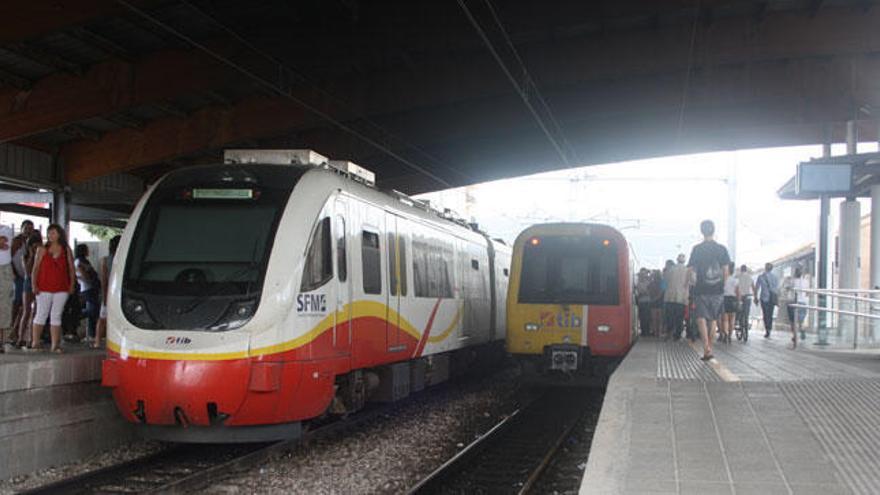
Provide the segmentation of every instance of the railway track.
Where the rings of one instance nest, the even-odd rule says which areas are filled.
[[[28,495],[62,495],[75,494],[188,493],[204,487],[219,480],[258,465],[272,455],[292,448],[298,444],[342,433],[390,412],[400,404],[389,404],[368,409],[346,419],[329,422],[304,433],[301,438],[272,443],[254,444],[207,445],[197,444],[176,445],[147,456],[81,474],[22,492]]]
[[[599,392],[582,389],[551,389],[536,398],[494,427],[408,491],[411,495],[448,494],[488,494],[505,493],[528,494],[535,487],[576,426],[585,427],[585,421],[594,421],[601,403]]]

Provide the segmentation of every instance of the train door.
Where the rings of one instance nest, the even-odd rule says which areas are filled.
[[[399,352],[406,349],[406,343],[405,336],[401,335],[401,328],[402,322],[400,317],[401,307],[401,298],[406,287],[405,254],[406,247],[404,242],[405,238],[398,234],[402,226],[403,220],[394,215],[388,214],[386,218],[386,237],[388,285],[387,326],[388,352]]]
[[[349,240],[346,219],[349,218],[347,202],[342,198],[337,198],[335,206],[334,226],[333,227],[335,248],[336,270],[335,284],[336,288],[335,325],[333,339],[333,346],[335,351],[340,354],[346,354],[350,352],[351,338],[352,299],[351,284],[349,280],[350,257],[348,252]]]

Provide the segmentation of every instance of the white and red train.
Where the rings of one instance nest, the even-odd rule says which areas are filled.
[[[330,162],[316,153],[303,150],[230,150],[224,163],[174,171],[153,185],[135,209],[114,260],[108,299],[108,355],[103,365],[103,384],[111,389],[122,416],[141,427],[145,436],[174,441],[258,441],[297,436],[303,421],[330,413],[344,414],[361,408],[367,400],[395,400],[427,385],[439,383],[471,362],[479,351],[499,348],[504,338],[510,249],[480,232],[403,195],[384,193],[372,187],[373,174],[349,162]]]

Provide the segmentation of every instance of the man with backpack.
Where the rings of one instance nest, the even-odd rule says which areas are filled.
[[[728,275],[728,267],[730,260],[727,249],[714,240],[715,226],[711,220],[704,220],[700,226],[704,241],[694,246],[687,266],[696,277],[696,281],[692,291],[695,301],[697,326],[704,345],[704,354],[701,359],[707,361],[713,358],[712,349],[712,341],[716,332],[716,327],[722,313],[723,305],[724,282]]]

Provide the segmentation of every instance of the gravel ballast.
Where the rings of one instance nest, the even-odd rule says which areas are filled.
[[[516,408],[516,378],[514,370],[507,370],[484,378],[449,384],[414,395],[405,401],[393,412],[386,414],[355,430],[300,446],[289,452],[277,455],[261,466],[207,488],[207,493],[281,493],[346,494],[403,493]]]
[[[64,479],[80,475],[90,471],[121,463],[137,458],[152,454],[164,448],[160,442],[140,441],[135,441],[124,444],[112,449],[87,457],[81,461],[44,469],[37,472],[0,481],[0,495],[12,494]]]

